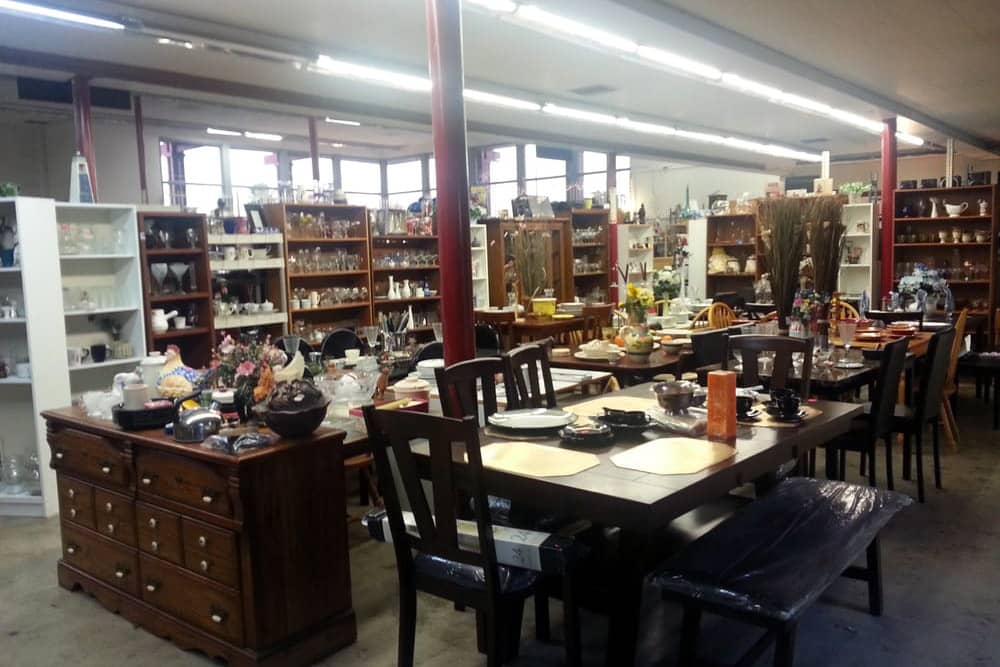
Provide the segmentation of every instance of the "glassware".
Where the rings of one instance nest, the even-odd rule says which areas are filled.
[[[436,322],[431,324],[432,329],[435,341],[439,342],[443,342],[443,324],[439,322]]]
[[[163,284],[168,272],[168,268],[166,263],[150,263],[150,275],[156,286],[156,294],[163,294]]]
[[[850,320],[840,320],[838,323],[838,333],[845,350],[844,357],[845,361],[849,361],[850,352],[850,348],[854,338],[857,326],[857,322]]]

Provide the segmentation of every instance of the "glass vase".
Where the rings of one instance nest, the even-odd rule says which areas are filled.
[[[651,354],[653,350],[654,338],[649,332],[648,327],[644,324],[628,326],[623,337],[625,344],[625,349],[628,355],[639,357],[645,357]]]

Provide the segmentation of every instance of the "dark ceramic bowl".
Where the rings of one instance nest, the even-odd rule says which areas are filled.
[[[323,403],[306,409],[291,411],[285,411],[263,410],[264,418],[267,425],[276,433],[284,438],[294,439],[307,437],[319,427],[326,417],[328,401]]]
[[[691,406],[694,399],[696,385],[683,381],[663,382],[654,385],[653,390],[661,408],[670,413],[674,414],[685,411]]]

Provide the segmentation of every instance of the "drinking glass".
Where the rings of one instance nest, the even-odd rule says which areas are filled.
[[[436,322],[431,324],[432,329],[435,341],[439,342],[443,342],[443,324],[439,322]]]
[[[851,343],[853,342],[857,326],[856,321],[850,320],[842,320],[838,322],[838,333],[845,350],[844,357],[844,361],[849,361]]]

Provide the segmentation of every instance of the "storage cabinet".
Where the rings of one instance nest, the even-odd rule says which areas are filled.
[[[44,412],[57,482],[63,549],[58,571],[60,586],[90,592],[105,606],[154,633],[234,665],[307,665],[356,640],[356,627],[351,601],[343,470],[340,448],[345,434],[327,429],[305,439],[233,456],[174,442],[158,431],[124,433],[108,422],[89,419],[75,408]]]

